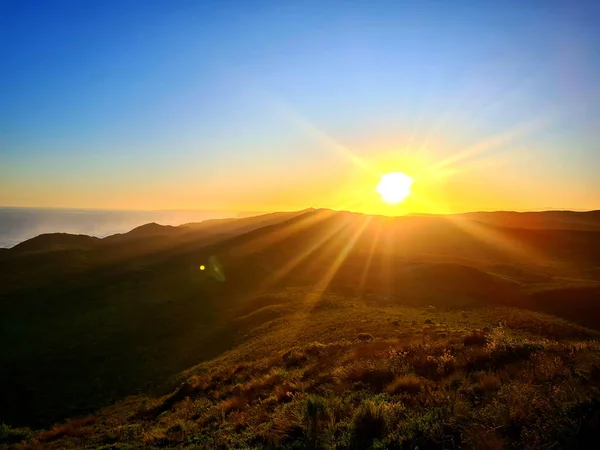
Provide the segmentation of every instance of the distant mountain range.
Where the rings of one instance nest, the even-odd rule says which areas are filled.
[[[152,234],[184,234],[191,229],[206,229],[217,226],[222,227],[225,222],[233,218],[242,219],[260,216],[268,217],[270,213],[258,212],[190,211],[114,211],[29,208],[0,208],[0,248],[8,248],[39,235],[59,233],[80,234],[103,238],[117,234],[127,234],[131,237],[141,233]],[[499,211],[497,212],[473,212],[440,216],[432,214],[409,214],[408,217],[444,217],[452,219],[466,219],[503,227],[529,229],[600,230],[600,211],[577,212],[570,211],[517,212]],[[214,222],[205,221],[222,220]]]
[[[178,225],[189,222],[199,222],[208,219],[240,217],[248,217],[262,213],[227,211],[180,211],[176,210],[160,211],[132,211],[44,208],[30,208],[0,207],[0,248],[8,248],[38,235],[48,233],[65,232],[73,234],[84,234],[103,237],[117,233],[123,233],[135,227],[151,222],[155,222],[167,225]]]

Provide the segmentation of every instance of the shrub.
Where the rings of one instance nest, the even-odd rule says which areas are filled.
[[[0,444],[12,444],[24,441],[25,440],[29,440],[32,438],[33,434],[31,430],[27,428],[13,428],[3,423],[0,426]]]
[[[488,340],[485,334],[480,332],[475,331],[463,337],[463,342],[465,346],[485,346]]]
[[[484,373],[480,375],[479,380],[481,386],[484,391],[489,392],[497,391],[500,387],[501,381],[497,376],[490,374]]]
[[[495,429],[486,429],[481,426],[474,426],[466,432],[465,440],[471,448],[481,449],[482,450],[501,450],[507,447],[497,433]]]
[[[441,356],[437,360],[438,364],[437,369],[437,373],[443,376],[447,376],[452,374],[455,370],[456,366],[456,359],[449,349],[445,349]]]
[[[488,351],[484,348],[476,348],[469,352],[465,366],[468,372],[480,370],[486,370],[492,363],[492,357]]]
[[[447,426],[444,430],[444,422],[445,412],[439,408],[430,408],[426,412],[418,413],[410,413],[400,422],[392,433],[392,441],[397,444],[396,448],[428,449],[439,448],[456,448],[452,432]],[[450,434],[446,434],[449,430]]]
[[[170,433],[177,433],[182,434],[186,432],[188,428],[188,424],[184,421],[180,419],[175,422],[168,427],[167,432]]]
[[[534,372],[536,379],[546,381],[554,382],[560,377],[567,377],[569,373],[568,369],[565,365],[560,357],[556,356],[551,356],[544,352],[540,352],[531,355],[531,359],[534,365]]]
[[[331,412],[326,399],[317,395],[309,395],[306,401],[304,412],[304,416],[309,425],[309,438],[313,440],[317,439],[319,431],[324,427],[324,423],[330,420],[331,416]]]
[[[357,336],[357,340],[361,341],[362,342],[372,341],[374,339],[372,335],[368,333],[359,333]]]
[[[243,394],[245,390],[244,385],[240,383],[237,383],[231,388],[230,393],[234,396],[239,396]]]
[[[307,357],[301,350],[297,349],[292,349],[284,354],[282,357],[283,363],[286,368],[290,368],[297,367],[301,366],[307,359]]]
[[[275,387],[273,391],[272,395],[276,398],[277,402],[286,402],[291,401],[296,393],[301,391],[302,387],[300,383],[292,381],[287,381],[280,385]]]
[[[497,368],[520,361],[528,359],[532,354],[543,350],[543,346],[537,344],[525,343],[513,343],[502,348],[497,346],[491,351],[492,364]]]
[[[408,356],[408,362],[413,368],[416,373],[420,376],[432,379],[439,378],[438,367],[438,363],[434,357],[426,354],[426,353],[419,351]]]
[[[386,422],[383,408],[370,400],[365,400],[357,409],[353,417],[353,428],[354,440],[358,443],[362,442],[364,443],[383,436],[386,428]]]
[[[217,407],[223,414],[227,414],[232,411],[241,410],[248,404],[248,399],[243,396],[234,396],[221,402]]]
[[[320,396],[316,395],[309,395],[306,400],[305,408],[304,412],[304,416],[311,424],[315,424],[322,420],[326,419],[330,416],[329,406],[326,399]]]
[[[354,382],[354,383],[359,382],[365,383],[373,388],[377,391],[380,391],[394,379],[394,375],[389,368],[385,367],[361,366],[355,366],[349,371],[348,380]]]
[[[155,428],[144,431],[141,437],[141,443],[147,446],[165,446],[169,444],[169,439],[166,434],[165,430],[161,428]]]
[[[423,387],[422,381],[419,377],[412,375],[406,375],[395,378],[393,382],[387,386],[386,391],[391,394],[406,393],[417,393],[421,391]]]
[[[407,360],[408,351],[395,349],[390,347],[388,350],[386,361],[387,366],[390,371],[395,374],[400,374],[408,372],[410,369]]]
[[[328,348],[328,346],[323,344],[319,342],[312,342],[306,346],[305,350],[308,355],[317,356],[322,356],[324,353]]]

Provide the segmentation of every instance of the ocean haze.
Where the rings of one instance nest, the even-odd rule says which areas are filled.
[[[204,220],[234,217],[240,213],[236,211],[218,211],[172,210],[142,211],[79,209],[0,207],[0,248],[9,248],[21,242],[41,234],[58,232],[103,237],[113,234],[126,232],[138,226],[153,222],[165,225],[179,225],[184,223],[199,222]]]

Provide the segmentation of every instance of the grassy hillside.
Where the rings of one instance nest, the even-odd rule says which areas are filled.
[[[75,419],[28,436],[46,448],[136,448],[140,446],[159,448],[513,448],[583,448],[600,428],[600,359],[598,333],[551,316],[510,308],[456,308],[408,307],[380,296],[351,297],[300,289],[289,289],[257,299],[239,310],[232,322],[243,333],[238,346],[214,359],[185,371],[177,388],[161,398],[131,397],[91,416]]]
[[[595,327],[599,325],[600,232],[576,229],[519,229],[443,217],[390,218],[319,210],[310,210],[173,227],[150,224],[123,235],[97,240],[46,237],[4,252],[0,261],[0,343],[4,350],[0,356],[0,421],[16,427],[50,428],[33,436],[45,446],[125,448],[140,442],[157,446],[256,447],[401,447],[409,441],[430,448],[474,447],[480,435],[490,435],[491,445],[538,448],[544,445],[575,446],[596,428],[599,361]],[[559,399],[539,411],[525,408],[535,399],[547,399],[551,394]],[[20,431],[5,426],[3,440],[16,440]],[[88,414],[92,416],[52,428],[52,424]],[[539,417],[553,417],[554,422],[544,428]],[[368,425],[364,431],[361,416],[366,414]]]

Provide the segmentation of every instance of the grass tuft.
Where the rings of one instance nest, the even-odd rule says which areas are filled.
[[[306,400],[304,412],[304,416],[309,425],[309,434],[311,439],[316,439],[319,432],[325,427],[325,423],[331,420],[331,411],[327,400],[321,396],[315,395],[309,395]]]
[[[39,434],[39,439],[43,441],[52,441],[64,437],[81,437],[93,434],[93,430],[91,425],[95,423],[97,419],[92,416],[83,418],[70,420],[67,423],[53,426],[50,430],[44,431]]]
[[[386,421],[384,412],[382,406],[377,404],[370,400],[364,400],[354,414],[352,422],[353,428],[354,440],[357,442],[369,442],[384,435],[386,426]]]
[[[386,391],[390,394],[409,393],[419,393],[423,388],[423,380],[418,377],[414,375],[404,375],[395,378],[393,382],[386,387]]]

